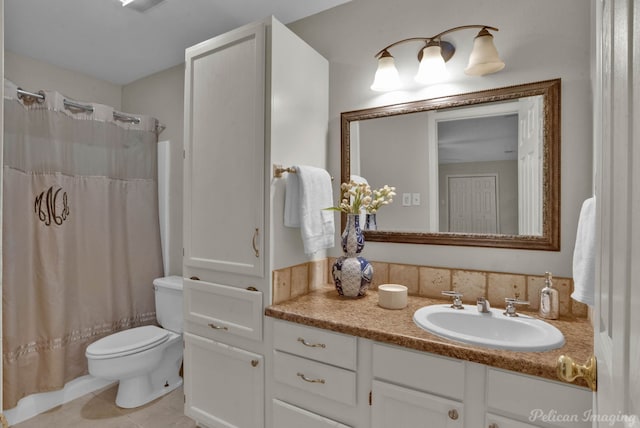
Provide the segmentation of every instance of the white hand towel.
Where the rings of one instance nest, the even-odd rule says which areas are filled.
[[[300,208],[301,204],[300,195],[300,188],[298,174],[293,173],[288,173],[286,176],[285,197],[284,226],[295,228],[300,228]]]
[[[322,249],[334,247],[335,232],[333,212],[324,209],[333,206],[333,199],[330,174],[324,169],[308,166],[295,166],[296,173],[287,175],[285,202],[285,226],[292,227],[300,227],[305,254],[310,255]]]
[[[573,260],[573,268],[574,292],[570,295],[573,299],[591,306],[594,306],[595,289],[595,196],[584,201],[581,210],[578,225]]]

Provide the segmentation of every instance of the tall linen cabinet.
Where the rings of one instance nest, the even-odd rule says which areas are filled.
[[[273,164],[306,164],[325,167],[328,118],[328,62],[277,20],[271,17],[262,21],[247,25],[189,48],[186,52],[185,91],[184,186],[184,369],[185,413],[205,427],[262,428],[265,420],[265,355],[268,349],[263,340],[264,307],[271,302],[271,270],[306,262],[298,231],[282,227],[284,183],[272,177]]]

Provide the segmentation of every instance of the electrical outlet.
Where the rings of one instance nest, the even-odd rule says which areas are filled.
[[[403,193],[402,196],[402,206],[411,206],[411,194],[409,193]]]
[[[413,193],[412,196],[412,205],[417,206],[419,206],[421,203],[421,197],[420,193]]]

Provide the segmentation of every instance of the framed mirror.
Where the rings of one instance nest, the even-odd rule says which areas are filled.
[[[490,247],[560,251],[560,79],[538,82],[341,113],[341,182],[365,180],[374,190],[386,184],[397,188],[394,202],[376,213],[377,230],[364,230],[367,241]],[[342,229],[346,223],[346,215],[342,215]]]

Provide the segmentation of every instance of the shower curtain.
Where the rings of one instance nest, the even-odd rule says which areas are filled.
[[[87,373],[87,362],[84,354],[88,344],[115,331],[156,322],[152,281],[163,274],[159,230],[157,192],[157,140],[155,119],[141,116],[139,124],[115,120],[113,108],[93,103],[93,114],[65,106],[63,96],[55,92],[44,92],[46,97],[42,103],[18,99],[15,85],[5,80],[5,112],[3,186],[3,327],[4,409],[13,408],[19,399],[29,394],[60,389],[70,380]]]

